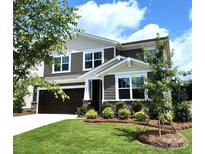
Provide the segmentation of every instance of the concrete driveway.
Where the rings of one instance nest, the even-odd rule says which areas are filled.
[[[13,117],[13,135],[21,134],[22,133],[39,127],[53,123],[63,120],[68,119],[76,119],[77,117],[77,115],[65,114],[31,114],[33,115],[29,115]]]

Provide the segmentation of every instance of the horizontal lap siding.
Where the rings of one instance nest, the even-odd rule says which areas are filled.
[[[114,58],[114,48],[106,48],[108,49],[104,49],[104,62],[106,62],[113,58]]]
[[[113,75],[108,75],[104,77],[104,99],[107,100],[109,99],[110,101],[110,99],[113,100],[115,99],[115,76]]]
[[[71,56],[71,72],[64,73],[52,74],[52,64],[45,64],[44,67],[44,77],[60,76],[70,75],[73,74],[71,75],[80,74],[84,74],[85,72],[86,71],[82,71],[83,63],[83,52],[79,52],[81,53],[72,53]]]

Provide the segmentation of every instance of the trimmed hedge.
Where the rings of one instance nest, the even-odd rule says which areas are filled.
[[[86,107],[77,107],[76,110],[76,114],[79,116],[84,116],[86,113],[86,109],[87,111]]]
[[[130,104],[132,105],[132,110],[135,112],[139,112],[142,108],[142,102],[138,101],[134,101]]]
[[[128,119],[128,118],[130,114],[130,113],[129,109],[123,108],[121,109],[119,109],[118,113],[117,111],[117,116],[118,118],[123,120],[124,119]]]
[[[91,109],[86,112],[86,117],[89,119],[96,119],[97,117],[97,112],[93,109]]]
[[[142,122],[148,119],[149,118],[147,114],[143,111],[138,111],[140,112],[136,112],[135,115],[135,119],[138,121]]]
[[[113,118],[114,117],[114,113],[111,107],[107,107],[103,110],[102,114],[103,118],[108,119],[109,118]]]

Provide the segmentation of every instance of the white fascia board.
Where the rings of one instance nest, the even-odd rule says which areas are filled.
[[[105,67],[112,62],[116,60],[125,59],[125,57],[119,55],[110,60],[95,68],[86,73],[79,77],[79,79],[81,79],[85,77],[88,77],[90,75],[95,75],[95,72],[99,71],[99,69],[101,69]]]
[[[107,69],[97,74],[97,76],[100,76],[110,70],[111,70],[116,67],[119,66],[124,63],[127,62],[127,58],[123,60],[115,65],[114,65]]]
[[[139,60],[137,60],[133,58],[127,57],[129,58],[127,58],[123,60],[119,63],[118,63],[115,65],[114,65],[111,67],[97,74],[97,76],[100,76],[113,69],[123,64],[124,63],[131,61],[135,62],[135,63],[145,66],[148,70],[149,68],[149,64],[141,61]]]
[[[140,60],[135,59],[130,57],[127,58],[127,59],[135,62],[145,66],[149,66],[149,64]]]
[[[59,79],[55,80],[47,80],[48,82],[53,81],[54,81],[59,84],[62,83],[60,84],[65,83],[73,83],[80,82],[84,82],[84,80],[82,79]]]
[[[81,88],[85,88],[85,85],[76,85],[74,86],[60,86],[61,89],[74,89]],[[47,88],[40,88],[39,86],[38,90],[47,90]]]
[[[119,44],[119,42],[109,39],[98,36],[92,35],[87,33],[81,32],[77,32],[78,35],[84,36],[95,40],[99,40],[104,42],[108,42],[114,44]]]

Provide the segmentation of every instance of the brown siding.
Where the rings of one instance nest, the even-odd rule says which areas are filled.
[[[135,58],[140,60],[144,60],[144,55],[143,50],[138,48],[138,49],[127,50],[121,51],[120,50],[120,55],[124,56],[125,57],[130,57]]]
[[[72,53],[71,56],[71,72],[64,73],[52,74],[52,68],[51,64],[45,64],[44,67],[44,77],[58,76],[62,76],[72,74],[72,75],[77,74],[83,74],[87,71],[82,71],[83,65],[83,52],[79,52],[81,53]]]
[[[104,62],[106,62],[111,59],[114,58],[114,48],[106,48],[108,49],[104,49]]]
[[[108,75],[104,77],[104,97],[105,101],[107,99],[115,99],[115,76],[113,75]]]

